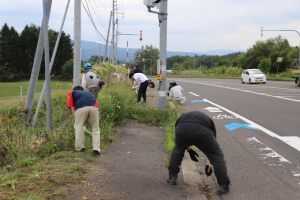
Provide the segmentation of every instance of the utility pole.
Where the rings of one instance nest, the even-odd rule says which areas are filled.
[[[164,79],[160,82],[159,93],[159,105],[160,109],[165,109],[167,104],[166,99],[166,81],[167,77],[166,68],[167,61],[166,63],[167,45],[167,8],[168,0],[161,0],[160,4],[159,5],[159,10],[160,14],[158,16],[159,20],[160,32],[160,50],[161,70],[163,78]]]
[[[60,40],[62,33],[62,31],[66,17],[70,2],[70,0],[68,0],[65,10],[65,11],[59,33],[57,37],[57,38],[54,49],[52,54],[49,69],[50,67],[50,73],[51,75],[52,66],[53,66],[56,55],[58,48]],[[44,82],[43,88],[40,96],[36,110],[32,121],[32,127],[35,127],[37,122],[39,111],[40,108],[42,104],[43,99],[45,94],[46,86],[46,82]]]
[[[107,52],[108,44],[110,32],[111,23],[112,17],[112,13],[113,13],[111,10],[110,15],[109,25],[108,29],[107,36],[105,50],[104,59],[106,62]]]
[[[39,34],[39,36],[34,59],[31,75],[29,83],[28,91],[25,104],[24,111],[24,120],[27,125],[31,124],[30,123],[31,115],[33,104],[34,95],[36,87],[36,82],[37,84],[42,59],[44,44],[44,32],[43,28],[41,28]],[[43,15],[43,18],[41,27],[44,27],[44,24],[48,24],[51,9],[52,1],[53,0],[49,0],[48,3],[48,12],[49,14],[45,19]]]
[[[48,24],[46,23],[44,23],[42,28],[44,29],[44,44],[45,70],[45,76],[46,104],[46,116],[47,126],[47,130],[48,134],[51,130],[52,126],[52,119],[51,114],[52,110],[51,101],[51,96],[50,77],[50,70],[49,61],[50,63],[49,54],[49,47],[48,28]],[[44,19],[49,18],[48,5],[49,7],[49,0],[43,0],[43,17]]]
[[[113,0],[112,16],[112,41],[111,43],[112,47],[112,63],[115,64],[116,62],[116,55],[115,50],[116,52],[115,41],[115,35],[116,37],[115,30],[115,24],[116,26],[115,19],[115,14],[116,4],[116,0]]]
[[[73,73],[73,86],[80,85],[80,76],[81,60],[81,56],[80,52],[81,46],[81,0],[74,0],[74,54]]]

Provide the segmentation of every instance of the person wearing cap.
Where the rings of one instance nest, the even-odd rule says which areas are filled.
[[[186,98],[187,97],[183,96],[182,92],[183,90],[181,86],[177,85],[177,83],[175,82],[171,82],[169,87],[169,91],[168,95],[170,98],[170,99],[175,101],[181,104],[184,104],[186,100]]]
[[[96,99],[98,96],[98,92],[99,94],[100,90],[104,84],[104,82],[100,80],[100,78],[92,69],[92,65],[89,63],[85,63],[84,66],[85,73],[82,76],[81,84],[85,91],[89,91]]]
[[[193,161],[198,162],[198,154],[192,149],[189,147],[194,145],[206,155],[209,161],[205,168],[205,172],[207,176],[211,175],[212,171],[211,164],[213,167],[214,171],[219,187],[217,191],[218,195],[224,194],[229,192],[230,180],[227,173],[227,169],[225,160],[224,155],[216,139],[216,129],[213,120],[208,116],[206,114],[199,111],[191,111],[182,114],[177,120],[175,124],[175,145],[172,151],[168,169],[169,169],[169,177],[167,180],[168,183],[172,185],[177,185],[177,174],[179,173],[180,167],[186,149],[190,156]]]
[[[92,141],[93,149],[92,154],[95,156],[100,156],[100,140],[99,117],[99,104],[97,100],[90,92],[84,91],[82,86],[75,86],[72,91],[68,92],[68,98],[67,105],[70,110],[75,118],[74,129],[75,127],[75,151],[85,151],[84,127],[85,129],[84,125],[88,119],[92,127]]]
[[[139,84],[137,96],[137,102],[141,102],[141,98],[143,98],[143,102],[146,103],[146,95],[147,89],[149,82],[149,81],[146,75],[142,73],[135,73],[133,72],[129,74],[129,78],[133,80],[133,89]]]

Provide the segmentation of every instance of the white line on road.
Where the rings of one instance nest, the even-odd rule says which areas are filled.
[[[259,147],[258,150],[264,153],[262,153],[260,158],[267,161],[270,164],[268,165],[275,165],[271,163],[266,160],[269,159],[278,159],[278,161],[276,161],[280,163],[276,164],[276,165],[280,166],[283,164],[292,164],[292,162],[291,162],[282,156],[272,149],[266,145],[264,144],[255,137],[251,137],[253,138],[248,138],[248,142],[252,143],[252,145],[255,141],[256,145],[254,146]],[[299,180],[298,177],[300,177],[300,173],[298,165],[297,167],[296,165],[296,169],[291,171],[292,175],[298,180]],[[298,184],[300,184],[299,182]]]
[[[265,154],[261,154],[263,159],[266,160],[264,159],[271,158],[278,158],[279,160],[279,162],[290,163],[291,163],[291,162],[282,156],[272,149],[266,145],[264,144],[256,138],[255,137],[249,138],[248,139],[249,142],[254,142],[258,143],[262,146],[264,147],[259,148],[259,152],[260,151],[262,152],[267,151]]]
[[[232,90],[244,92],[254,94],[276,98],[286,100],[292,101],[300,103],[300,100],[293,99],[284,97],[271,95],[263,93],[255,92],[247,90],[240,89],[229,87],[222,86],[206,83],[201,82],[185,81],[180,81],[182,82],[198,84],[206,85],[220,88],[230,89]]]
[[[200,96],[192,92],[189,92],[190,94],[195,96],[198,97]]]
[[[210,101],[206,99],[202,99],[209,103],[224,110],[229,113],[252,125],[254,127],[264,132],[268,135],[272,137],[276,138],[287,144],[297,150],[300,151],[300,138],[296,136],[283,137],[271,131],[256,123],[234,112],[224,107]],[[292,137],[292,141],[291,139],[290,137]]]

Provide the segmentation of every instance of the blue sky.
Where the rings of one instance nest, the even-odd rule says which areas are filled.
[[[246,50],[252,46],[257,40],[265,40],[280,34],[289,41],[292,46],[299,46],[300,38],[295,32],[265,32],[262,38],[260,34],[260,28],[269,29],[288,29],[300,31],[300,23],[299,0],[188,0],[168,0],[168,50],[175,51],[181,51],[200,52],[219,49],[229,49],[237,51],[242,50]],[[138,36],[120,36],[118,45],[125,48],[127,40],[131,48],[139,48],[143,45],[150,45],[159,46],[159,31],[157,15],[148,13],[146,8],[143,4],[143,0],[118,0],[119,16],[119,31],[122,33],[131,33],[138,34],[142,29],[144,41],[140,42]],[[42,0],[0,0],[0,27],[5,23],[15,27],[20,32],[26,24],[33,23],[37,25],[41,25],[42,13]],[[110,10],[112,6],[112,0],[88,0],[98,15],[98,19],[94,14],[94,19],[101,33],[106,36]],[[59,30],[63,14],[67,0],[53,0],[52,8],[49,26],[53,29]],[[96,34],[83,8],[82,9],[82,39],[86,40],[99,42],[103,43]],[[73,37],[73,0],[71,0],[64,31]]]

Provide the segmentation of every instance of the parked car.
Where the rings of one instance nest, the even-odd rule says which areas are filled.
[[[265,84],[266,82],[266,77],[265,75],[261,70],[257,69],[245,69],[247,70],[243,70],[241,77],[241,80],[242,84],[247,83],[261,83]]]

